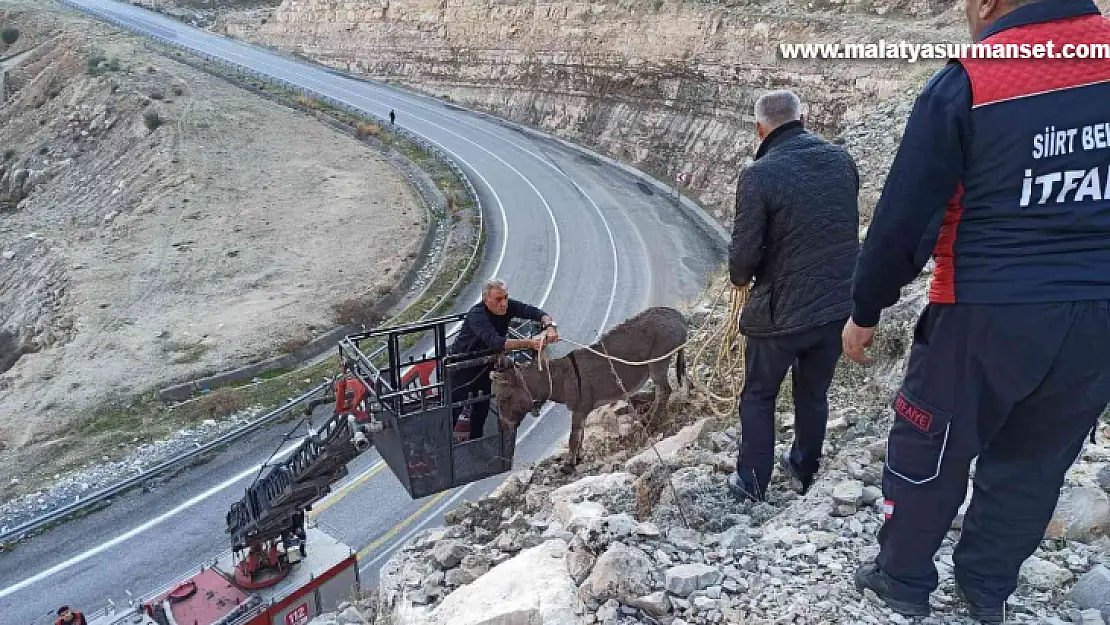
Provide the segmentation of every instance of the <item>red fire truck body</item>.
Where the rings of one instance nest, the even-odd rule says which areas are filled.
[[[340,604],[351,601],[360,592],[360,579],[356,554],[348,547],[318,528],[306,528],[306,555],[301,558],[298,549],[287,553],[291,566],[283,579],[272,586],[256,590],[244,590],[235,583],[236,564],[231,551],[225,552],[217,560],[186,579],[153,594],[125,612],[98,614],[89,619],[89,625],[305,625],[319,614],[337,610]]]

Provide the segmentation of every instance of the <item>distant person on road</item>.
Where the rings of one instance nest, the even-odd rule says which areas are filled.
[[[934,559],[967,495],[971,461],[976,461],[972,495],[951,560],[956,592],[973,618],[985,623],[1004,623],[1008,598],[1017,588],[1021,565],[1038,549],[1056,507],[1065,476],[1110,399],[1110,194],[1106,188],[1107,143],[1101,130],[1110,119],[1110,61],[1099,58],[1050,58],[968,58],[951,60],[927,82],[914,105],[863,246],[854,277],[854,310],[843,332],[844,353],[851,360],[865,364],[883,310],[899,301],[901,289],[915,279],[925,261],[917,252],[925,241],[932,247],[935,264],[928,301],[915,326],[902,386],[891,400],[895,415],[888,435],[882,484],[885,521],[878,535],[879,553],[853,574],[859,592],[870,589],[893,610],[910,617],[927,617],[939,579]],[[1110,22],[1091,0],[966,0],[965,13],[972,42],[995,48],[1056,46],[1057,52],[1079,42],[1110,41]]]
[[[390,121],[391,125],[395,125],[395,111],[391,109],[390,114]]]
[[[860,182],[856,164],[849,153],[806,130],[799,97],[786,89],[763,94],[755,103],[756,133],[761,142],[753,163],[741,173],[738,184],[729,265],[731,283],[741,288],[755,279],[738,325],[746,339],[745,380],[739,404],[742,437],[736,470],[726,482],[731,493],[742,500],[765,501],[775,464],[775,403],[787,371],[793,367],[794,441],[779,462],[804,494],[814,481],[822,454],[828,416],[827,394],[841,351],[841,331],[851,312],[851,279],[859,244],[858,190]]]
[[[82,613],[72,611],[69,606],[61,606],[57,611],[58,618],[55,625],[87,625],[87,621]]]
[[[558,340],[557,327],[550,315],[541,309],[510,298],[505,282],[492,278],[484,284],[481,302],[474,305],[466,315],[459,333],[448,352],[452,355],[461,354],[491,349],[501,351],[524,349],[540,350],[545,342],[550,343]],[[472,394],[481,394],[485,399],[471,404],[470,421],[470,438],[475,439],[484,436],[484,426],[489,407],[492,364],[456,370],[453,374],[452,403],[462,401]],[[547,338],[540,336],[529,339],[506,339],[513,318],[532,320],[542,323]],[[453,415],[453,422],[458,421],[463,408],[457,408]]]

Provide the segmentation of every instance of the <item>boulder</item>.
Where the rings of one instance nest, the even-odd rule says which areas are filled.
[[[640,549],[616,541],[599,557],[590,574],[580,589],[580,593],[584,600],[602,603],[610,599],[615,599],[624,604],[628,604],[639,597],[651,592],[651,575],[655,568],[651,558]]]
[[[651,446],[625,462],[625,470],[634,475],[641,475],[660,462],[660,457],[670,466],[684,450],[695,446],[707,438],[706,430],[709,420],[703,419],[684,428],[674,435],[656,443],[653,450]]]
[[[1110,533],[1110,498],[1101,488],[1091,487],[1072,488],[1062,494],[1057,504],[1054,515],[1046,531],[1046,537],[1057,539],[1063,538],[1082,542],[1091,542]]]
[[[1098,609],[1104,620],[1110,621],[1110,569],[1100,564],[1081,576],[1068,595],[1068,599],[1075,603],[1081,610]]]
[[[1074,576],[1071,572],[1052,563],[1032,555],[1023,564],[1019,572],[1019,577],[1021,581],[1039,590],[1053,590],[1072,580]]]
[[[498,565],[472,583],[452,592],[433,610],[417,608],[393,611],[393,625],[576,625],[587,609],[577,595],[576,587],[567,570],[564,560],[569,546],[563,541],[553,540],[521,552],[516,556]]]
[[[670,568],[665,573],[665,588],[669,592],[680,597],[686,597],[695,592],[716,584],[721,580],[721,574],[718,569],[704,564],[687,564]]]

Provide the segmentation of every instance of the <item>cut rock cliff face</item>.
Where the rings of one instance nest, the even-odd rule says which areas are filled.
[[[938,60],[783,60],[778,47],[785,43],[966,42],[962,13],[952,3],[920,0],[908,2],[811,3],[807,7],[775,1],[727,6],[669,2],[443,2],[428,0],[285,0],[278,8],[228,12],[214,23],[214,30],[302,55],[337,68],[391,81],[556,134],[637,167],[663,181],[673,184],[679,171],[691,176],[687,192],[725,225],[730,223],[736,177],[757,147],[752,113],[755,99],[768,89],[791,88],[807,102],[809,126],[830,139],[854,124],[901,126],[906,118],[889,119],[877,104],[915,92],[942,62]],[[877,193],[864,197],[863,213],[869,214]],[[397,111],[400,124],[420,110]]]

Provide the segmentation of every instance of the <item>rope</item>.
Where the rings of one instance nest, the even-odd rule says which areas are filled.
[[[718,292],[711,309],[716,308],[727,289],[730,299],[728,316],[718,328],[704,338],[704,342],[691,360],[691,369],[695,374],[707,353],[710,345],[716,342],[718,346],[715,363],[709,367],[708,379],[703,382],[698,375],[689,375],[692,382],[701,388],[709,400],[710,408],[716,416],[731,418],[743,389],[746,374],[745,365],[745,341],[739,330],[739,318],[743,308],[747,302],[749,294],[749,286],[737,287],[726,282]],[[718,394],[716,388],[723,384],[727,390],[727,395]],[[710,314],[699,330],[704,330],[712,318]]]
[[[564,341],[585,349],[601,357],[630,366],[642,366],[665,360],[669,358],[688,345],[689,341],[683,343],[678,346],[669,352],[663,355],[653,359],[642,361],[630,361],[599,352],[588,345],[582,344],[570,339],[559,337],[560,342]]]

